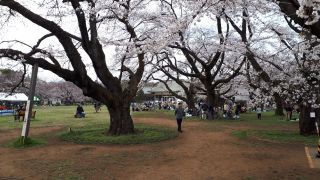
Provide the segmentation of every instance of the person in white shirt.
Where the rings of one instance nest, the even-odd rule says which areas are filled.
[[[262,110],[260,106],[258,106],[256,110],[257,114],[257,118],[260,120],[261,120],[261,116]]]

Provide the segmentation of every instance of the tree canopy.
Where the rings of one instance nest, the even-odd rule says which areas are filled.
[[[43,1],[21,2],[17,0],[0,0],[0,23],[3,29],[10,24],[17,24],[19,19],[24,19],[32,22],[32,26],[40,28],[39,32],[25,32],[29,35],[34,34],[35,38],[31,43],[16,39],[6,39],[0,42],[0,57],[6,61],[14,61],[26,65],[38,64],[40,68],[50,71],[64,79],[73,83],[81,89],[84,95],[91,97],[103,103],[108,107],[111,122],[108,133],[115,134],[134,133],[134,126],[129,111],[129,107],[138,90],[145,71],[154,67],[171,79],[176,79],[180,76],[196,79],[203,84],[202,91],[206,92],[209,105],[214,104],[215,92],[228,89],[235,77],[245,80],[252,90],[267,96],[273,96],[278,107],[282,107],[283,98],[288,98],[288,89],[296,87],[297,83],[304,84],[306,88],[296,92],[292,91],[290,97],[298,103],[307,104],[313,108],[319,108],[319,74],[317,70],[319,66],[318,54],[319,44],[319,9],[317,0],[279,0],[271,1],[261,0],[253,1],[243,0],[227,1],[213,0],[201,0],[192,2],[185,0],[108,0],[104,1],[83,0]],[[94,76],[90,75],[89,69],[94,70]]]

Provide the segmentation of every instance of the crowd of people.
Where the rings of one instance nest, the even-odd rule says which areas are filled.
[[[163,101],[165,102],[157,101],[158,102],[151,101],[147,101],[143,103],[132,103],[131,105],[132,111],[148,111],[157,109],[162,110],[160,109],[169,110],[177,110],[178,108],[182,108],[186,117],[197,116],[203,119],[221,119],[219,118],[228,119],[240,119],[241,112],[242,113],[249,111],[247,110],[257,113],[257,119],[260,120],[262,119],[262,113],[266,111],[267,109],[272,108],[267,105],[260,103],[252,104],[247,107],[247,104],[242,102],[237,102],[227,99],[220,106],[216,106],[208,105],[205,101],[200,99],[196,104],[194,108],[188,108],[185,103],[174,101]],[[293,105],[287,101],[283,103],[283,107],[286,113],[286,120],[291,120],[293,111],[295,111],[299,113],[299,109],[297,105]],[[80,118],[85,117],[85,113],[83,107],[79,104],[76,110],[75,117]],[[101,111],[101,103],[94,103],[94,108],[96,112]]]

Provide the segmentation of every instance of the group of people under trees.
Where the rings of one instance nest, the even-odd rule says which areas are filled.
[[[234,103],[234,102],[230,100],[226,100],[224,104],[222,109],[223,111],[223,118],[228,119],[239,119],[240,117],[240,113],[245,112],[246,112],[247,108],[239,103],[240,102]],[[201,100],[198,105],[197,108],[199,112],[199,115],[201,119],[207,119],[208,117],[208,113],[210,109],[211,108],[213,112],[215,117],[219,118],[219,112],[221,108],[220,108],[210,107],[205,103],[204,104]],[[183,132],[181,126],[183,117],[185,117],[186,113],[190,113],[187,108],[185,110],[182,106],[182,103],[179,103],[177,109],[176,107],[175,113],[178,129],[179,132]],[[297,107],[286,101],[284,104],[284,108],[286,112],[286,120],[288,121],[292,119],[292,113],[295,109],[299,114],[299,110]],[[254,106],[252,110],[256,112],[258,121],[262,119],[263,104],[259,104]]]
[[[209,105],[205,102],[203,100],[199,100],[194,109],[193,109],[186,107],[184,110],[186,114],[186,116],[198,116],[202,119],[217,119],[222,117],[226,119],[239,119],[240,117],[240,113],[242,112],[246,112],[247,107],[239,102],[234,102],[230,100],[225,100],[225,102],[221,107],[219,106],[213,106]]]
[[[223,117],[226,118],[230,118],[239,119],[240,117],[240,113],[245,111],[245,107],[243,106],[239,103],[234,103],[231,101],[226,101],[226,102],[223,107]],[[208,106],[207,104],[200,100],[196,107],[197,115],[199,115],[201,119],[209,119],[209,113],[212,113],[213,116],[212,119],[221,117],[219,116],[221,108]],[[193,114],[191,109],[185,108],[187,109],[184,109],[182,103],[180,102],[175,110],[175,114],[178,128],[178,132],[182,133],[182,121],[186,114]]]
[[[287,121],[292,120],[292,115],[293,111],[296,111],[299,115],[300,111],[298,107],[298,105],[294,105],[288,101],[285,101],[283,106],[286,112],[286,119]]]
[[[245,112],[245,110],[246,108],[239,103],[234,103],[231,101],[226,101],[223,106],[223,118],[235,119],[239,119],[240,118],[240,114],[241,112]]]
[[[297,104],[293,104],[289,101],[287,100],[285,101],[284,101],[282,106],[285,111],[284,116],[287,121],[295,119],[293,117],[293,112],[297,112],[298,114],[300,113],[299,108]],[[258,103],[252,107],[252,111],[254,111],[257,113],[257,117],[260,121],[261,119],[261,113],[266,109],[268,108],[264,107],[263,103]]]
[[[230,100],[225,100],[225,102],[222,107],[214,106],[208,106],[206,103],[200,102],[198,106],[199,107],[198,114],[199,115],[201,119],[209,119],[209,114],[211,113],[213,117],[212,118],[212,119],[216,119],[221,117],[221,113],[222,115],[222,117],[226,119],[239,119],[240,117],[240,113],[246,111],[246,107],[242,104],[239,102],[234,102]]]
[[[183,108],[183,103],[181,102],[178,103],[177,106],[173,106],[175,111],[174,112],[176,118],[178,129],[177,127],[178,132],[182,133],[182,122],[183,118],[187,116],[196,115],[203,119],[208,119],[208,114],[213,112],[213,119],[222,117],[219,115],[221,114],[224,119],[240,119],[240,113],[246,112],[247,108],[239,102],[235,102],[230,100],[225,100],[225,101],[222,107],[213,107],[209,106],[201,99],[197,104],[195,109],[187,109],[189,107]],[[286,112],[286,120],[292,120],[292,114],[293,110],[299,111],[297,108],[287,101],[283,105]],[[253,106],[252,110],[257,113],[257,119],[261,120],[262,118],[263,106],[261,104]],[[86,114],[85,113],[83,108],[81,104],[78,104],[76,111],[75,118],[84,118]],[[94,103],[94,108],[96,112],[101,111],[101,103]],[[191,111],[197,111],[196,113]]]

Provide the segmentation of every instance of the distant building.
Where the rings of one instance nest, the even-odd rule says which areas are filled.
[[[153,101],[176,101],[178,100],[173,94],[168,91],[165,85],[161,82],[149,82],[145,84],[144,84],[142,88],[142,89],[148,100]],[[248,90],[244,87],[240,87],[236,89],[234,89],[229,93],[234,95],[232,96],[235,101],[242,101],[246,102],[250,100]],[[172,89],[171,90],[178,94],[185,97],[185,93],[182,87],[175,82],[175,81],[172,80],[167,82],[168,86]],[[196,96],[201,99],[205,99],[207,95],[203,92],[201,92],[196,90]],[[184,83],[189,84],[189,81]],[[201,83],[200,85],[196,85],[198,86],[202,86]],[[220,98],[224,98],[226,97],[222,97]]]
[[[147,96],[148,100],[157,101],[177,101],[178,99],[169,92],[164,84],[160,82],[149,82],[144,85],[142,89],[145,95]],[[168,81],[167,83],[171,90],[180,95],[184,96],[184,92],[181,86],[180,86],[174,81]]]
[[[235,96],[235,101],[243,101],[248,102],[250,99],[249,91],[247,89],[243,88],[238,88],[237,90],[236,88],[237,94]]]
[[[61,99],[59,98],[47,98],[49,99],[44,99],[43,102],[44,105],[61,105],[62,103]]]

